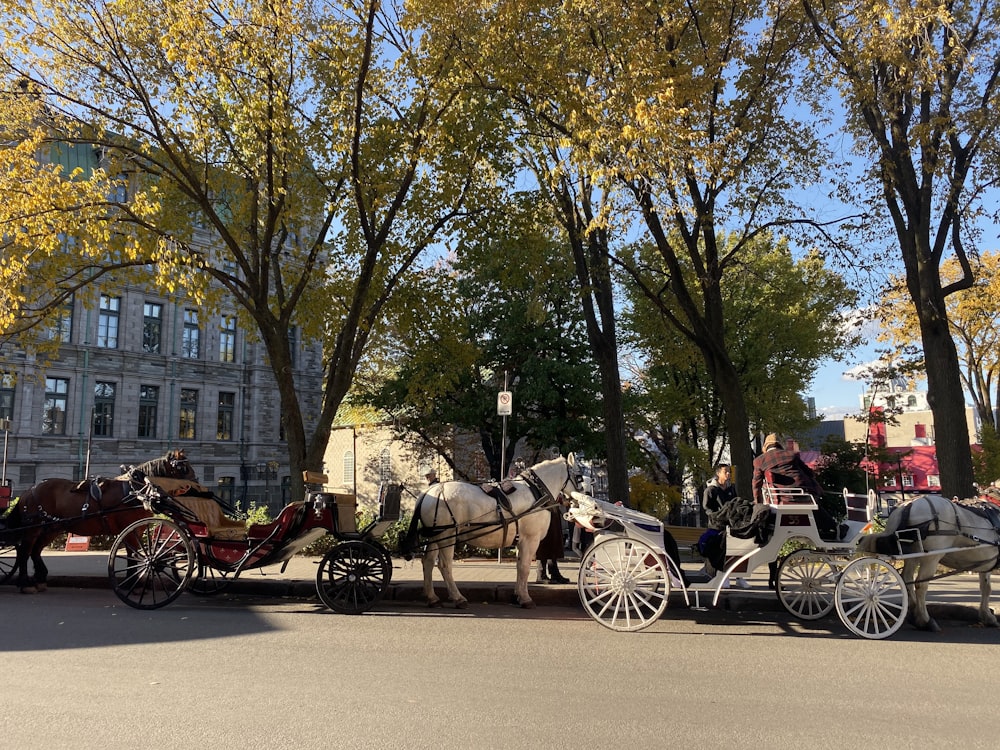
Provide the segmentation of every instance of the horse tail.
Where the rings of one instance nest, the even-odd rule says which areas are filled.
[[[410,523],[406,534],[400,539],[399,546],[405,560],[412,560],[418,545],[417,542],[421,507],[426,494],[424,492],[417,501],[415,505]]]

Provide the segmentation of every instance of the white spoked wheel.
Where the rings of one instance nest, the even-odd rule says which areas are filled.
[[[646,628],[661,616],[667,605],[669,594],[669,580],[667,567],[659,552],[642,541],[621,537],[612,537],[596,544],[589,549],[581,562],[578,580],[578,593],[585,609],[592,618],[605,627],[617,631],[637,631]]]
[[[907,614],[908,597],[902,576],[893,566],[878,558],[864,557],[852,561],[845,568],[836,586],[835,601],[838,614],[846,627],[856,635],[870,639],[883,639],[895,633],[901,626]]]
[[[799,549],[786,556],[777,570],[777,592],[780,603],[791,614],[803,620],[815,620],[824,617],[834,609],[834,599],[839,573],[839,567],[833,564],[830,556],[810,549]]]

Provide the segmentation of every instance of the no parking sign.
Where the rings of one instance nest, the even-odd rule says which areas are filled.
[[[497,406],[497,414],[500,416],[510,416],[512,413],[512,393],[509,391],[502,391],[498,393]]]

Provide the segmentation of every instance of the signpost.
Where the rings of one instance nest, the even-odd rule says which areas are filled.
[[[507,419],[512,413],[512,395],[508,389],[507,378],[507,373],[505,370],[504,381],[504,389],[498,393],[497,404],[497,414],[502,417],[501,463],[499,481],[503,481],[506,464]],[[498,546],[498,564],[501,564],[502,546]]]

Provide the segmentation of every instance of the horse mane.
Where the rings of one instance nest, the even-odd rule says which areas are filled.
[[[197,476],[186,457],[182,451],[168,451],[164,456],[150,460],[136,466],[135,468],[149,476],[191,480],[197,482]]]

